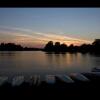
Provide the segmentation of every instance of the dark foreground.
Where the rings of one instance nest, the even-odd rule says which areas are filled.
[[[62,98],[67,99],[73,99],[71,98],[78,99],[88,99],[86,98],[93,99],[91,98],[97,99],[98,97],[98,100],[99,100],[100,96],[99,93],[100,95],[100,77],[96,75],[84,74],[84,75],[88,77],[91,81],[87,82],[82,82],[78,80],[75,81],[75,83],[67,83],[60,81],[62,80],[56,79],[56,83],[54,84],[48,84],[45,82],[43,82],[39,85],[31,85],[28,83],[23,82],[25,83],[23,83],[19,86],[12,87],[11,84],[7,83],[3,84],[0,88],[0,98],[2,98],[2,100],[5,98],[10,99],[21,99],[19,98],[26,99],[31,99],[29,98],[33,99],[36,98],[36,99],[40,98],[41,99],[50,99],[57,98],[55,99],[59,98],[64,99]]]

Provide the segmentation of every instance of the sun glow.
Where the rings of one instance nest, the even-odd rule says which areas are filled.
[[[35,46],[44,47],[45,44],[49,41],[57,42],[57,41],[61,43],[64,43],[68,45],[72,44],[76,45],[80,45],[84,43],[90,43],[92,42],[87,40],[81,39],[80,39],[72,37],[68,37],[67,34],[51,33],[33,32],[35,31],[28,29],[14,28],[10,28],[6,27],[8,28],[4,27],[6,28],[0,32],[0,34],[2,38],[0,38],[0,42],[12,42],[16,43],[21,44],[24,46],[30,46],[34,47]]]

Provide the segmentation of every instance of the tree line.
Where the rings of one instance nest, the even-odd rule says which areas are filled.
[[[63,43],[64,44],[60,44],[60,42],[55,42],[55,43],[54,45],[53,41],[49,41],[45,46],[44,48],[35,48],[23,47],[20,45],[18,45],[14,43],[1,43],[0,46],[0,51],[34,51],[41,50],[47,52],[52,52],[56,53],[63,52],[76,52],[89,53],[87,52],[92,53],[96,53],[100,54],[100,39],[95,39],[93,43],[91,44],[83,44],[79,46],[75,46],[72,44],[68,46],[67,45]]]
[[[23,47],[20,45],[13,43],[1,43],[0,46],[0,51],[29,51],[38,50],[42,50],[38,48],[36,48]]]
[[[72,44],[68,46],[67,45],[63,43],[64,44],[60,44],[60,42],[55,42],[55,43],[54,45],[53,41],[49,41],[46,45],[45,44],[44,51],[51,52],[76,52],[89,53],[87,52],[92,53],[100,53],[100,39],[95,39],[93,43],[91,44],[83,44],[79,46],[75,46]]]

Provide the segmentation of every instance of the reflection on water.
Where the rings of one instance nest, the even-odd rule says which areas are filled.
[[[47,53],[40,51],[12,51],[6,52],[8,51],[2,51],[4,52],[0,52],[0,75],[5,75],[22,74],[28,75],[37,74],[65,74],[73,72],[86,72],[91,71],[92,68],[100,66],[100,56],[90,55],[90,54],[72,53],[63,53],[61,54]]]

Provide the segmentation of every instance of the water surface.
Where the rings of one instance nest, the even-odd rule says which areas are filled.
[[[9,75],[7,76],[16,75],[25,75],[42,74],[67,74],[75,72],[90,72],[93,67],[99,67],[100,65],[100,56],[95,56],[88,54],[75,53],[73,54],[69,53],[63,54],[50,54],[40,51],[0,51],[0,75]]]

